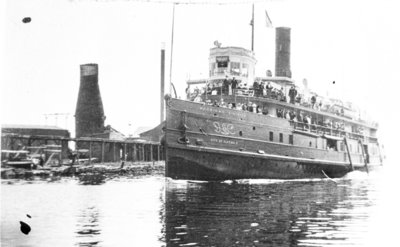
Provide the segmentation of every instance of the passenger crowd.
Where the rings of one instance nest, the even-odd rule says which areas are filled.
[[[207,84],[206,88],[202,89],[196,88],[193,93],[189,93],[189,86],[187,90],[188,97],[194,101],[202,102],[201,96],[205,94],[207,100],[207,95],[238,95],[246,93],[251,96],[269,98],[298,105],[305,107],[332,113],[337,115],[344,116],[344,109],[339,107],[335,108],[328,104],[323,104],[321,100],[317,101],[317,97],[313,95],[307,100],[304,99],[303,95],[299,93],[295,86],[291,86],[286,95],[283,87],[277,88],[270,84],[272,82],[255,81],[250,89],[247,85],[238,82],[234,77],[230,80],[227,76],[222,83],[211,82]],[[335,121],[328,118],[316,118],[315,114],[306,113],[301,110],[279,108],[272,108],[275,113],[269,112],[272,109],[267,107],[267,103],[263,103],[260,106],[253,102],[241,103],[226,102],[222,99],[212,101],[206,100],[206,104],[220,107],[252,112],[273,117],[288,119],[298,128],[302,129],[315,130],[318,128],[333,130],[339,132],[345,130],[344,122],[339,120]],[[363,134],[363,129],[359,127],[352,129],[351,133],[359,134]]]
[[[292,85],[288,91],[287,96],[283,87],[277,88],[272,85],[271,82],[255,81],[250,89],[246,84],[239,83],[233,76],[231,80],[227,76],[222,83],[215,82],[211,82],[207,84],[206,88],[202,90],[196,87],[192,93],[191,93],[188,86],[187,91],[187,97],[194,101],[201,101],[200,96],[204,94],[209,95],[242,95],[246,93],[251,96],[269,98],[284,102],[287,102],[305,107],[328,112],[337,115],[344,116],[344,112],[343,108],[337,109],[328,104],[323,104],[321,99],[317,102],[317,97],[313,94],[308,100],[303,95],[299,93],[295,86]]]
[[[293,110],[289,110],[284,108],[276,108],[274,115],[270,113],[266,104],[258,105],[252,102],[244,103],[236,102],[238,103],[229,102],[225,102],[221,98],[220,101],[214,100],[214,102],[209,101],[205,103],[212,106],[252,112],[258,114],[267,115],[273,117],[288,119],[295,124],[295,126],[301,129],[316,130],[317,126],[340,131],[344,131],[344,122],[340,121],[335,121],[327,119],[318,119],[310,114],[305,113],[301,110],[297,112]],[[357,133],[356,131],[353,132]]]

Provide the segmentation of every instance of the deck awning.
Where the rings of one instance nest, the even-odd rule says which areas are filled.
[[[343,139],[344,138],[340,137],[329,135],[324,134],[323,136],[324,138],[338,141],[343,141]]]
[[[264,82],[268,82],[268,81],[276,83],[280,85],[290,86],[294,85],[294,82],[291,78],[287,77],[256,77],[256,81],[257,80]]]
[[[320,137],[320,135],[318,135],[318,134],[307,131],[297,130],[293,130],[293,134],[294,133],[300,134],[313,137]]]

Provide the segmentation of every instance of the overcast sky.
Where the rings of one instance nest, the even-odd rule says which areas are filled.
[[[126,134],[132,133],[138,126],[156,126],[159,121],[160,48],[163,41],[166,45],[166,80],[169,81],[169,69],[172,11],[172,5],[168,0],[150,1],[96,1],[51,0],[9,0],[4,4],[3,49],[3,78],[1,82],[1,123],[45,124],[44,114],[55,113],[70,113],[68,123],[60,116],[57,123],[61,127],[67,127],[74,133],[74,115],[79,87],[79,64],[99,63],[99,82],[107,123]],[[291,27],[291,65],[293,78],[299,85],[306,77],[310,87],[320,92],[330,91],[346,99],[350,99],[368,110],[381,125],[384,132],[396,127],[391,108],[397,97],[400,35],[398,5],[395,1],[364,0],[360,1],[329,0],[323,1],[290,1],[255,1],[255,51],[257,62],[256,74],[263,77],[267,69],[274,71],[274,52],[275,30],[265,26],[265,10],[267,10],[274,27],[284,26]],[[216,39],[224,46],[239,46],[250,49],[251,39],[251,1],[234,0],[235,4],[215,5],[213,1],[192,0],[195,4],[178,4],[175,9],[175,28],[172,79],[177,88],[179,95],[183,97],[186,79],[206,77],[208,73],[208,54]],[[22,23],[23,17],[31,17],[31,23]],[[54,124],[56,119],[50,118],[46,124]],[[219,3],[233,3],[223,0]]]

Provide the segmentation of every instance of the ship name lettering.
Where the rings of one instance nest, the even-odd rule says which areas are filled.
[[[216,138],[211,138],[210,141],[212,142],[226,144],[234,145],[238,145],[238,142],[237,141],[229,140],[222,139]]]

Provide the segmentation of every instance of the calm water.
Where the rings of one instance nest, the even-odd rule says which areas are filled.
[[[162,177],[120,178],[107,179],[102,185],[82,185],[78,179],[69,178],[52,181],[45,180],[27,181],[3,180],[1,188],[1,246],[368,246],[377,246],[371,243],[387,243],[387,233],[379,233],[386,225],[391,208],[386,208],[381,175],[377,172],[368,175],[355,172],[345,179],[301,180],[280,181],[274,180],[243,180],[236,182],[229,181],[214,183],[169,180]],[[19,220],[28,223],[32,229],[29,235],[21,234]]]

